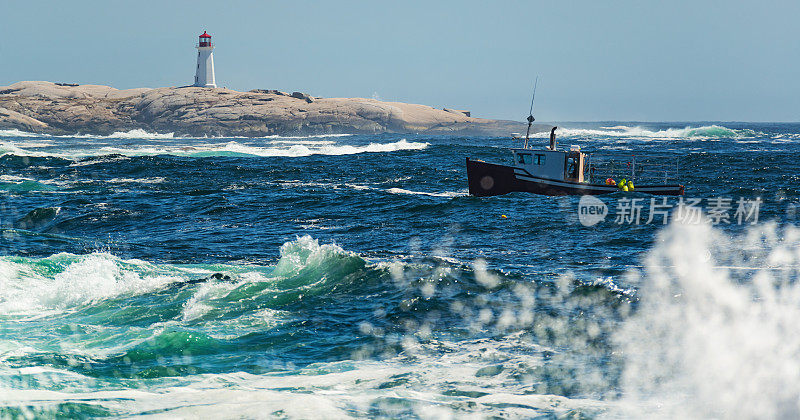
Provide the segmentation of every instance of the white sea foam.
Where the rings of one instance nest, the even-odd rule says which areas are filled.
[[[41,378],[46,374],[49,383],[59,384],[58,391],[8,389],[4,394],[4,404],[15,406],[44,406],[65,401],[78,400],[130,415],[148,412],[166,411],[170,417],[257,418],[273,415],[291,418],[347,418],[367,416],[376,411],[392,414],[401,400],[403,409],[414,416],[425,418],[449,418],[476,415],[482,418],[493,415],[506,418],[527,418],[548,415],[566,416],[577,413],[588,415],[600,413],[608,407],[604,402],[586,399],[572,399],[557,395],[529,394],[511,377],[519,366],[541,366],[540,348],[513,335],[499,340],[476,340],[456,343],[437,341],[422,345],[405,342],[404,347],[418,349],[415,353],[380,361],[366,360],[317,363],[300,369],[288,366],[278,372],[259,375],[241,372],[184,376],[179,383],[153,383],[146,389],[96,391],[95,379],[76,380],[75,373],[50,369],[46,372],[8,372],[2,376],[24,375]],[[501,372],[488,375],[478,373],[487,367]],[[430,347],[436,356],[426,355],[426,347]]]
[[[433,197],[441,197],[448,198],[468,196],[468,191],[464,190],[454,191],[436,192],[418,191],[395,187],[393,188],[384,188],[359,184],[346,183],[342,186],[358,191],[373,191],[377,192],[401,195],[411,195]],[[336,184],[321,184],[317,183],[316,186],[335,188],[341,188],[342,185]],[[304,183],[301,185],[312,185],[312,183]]]

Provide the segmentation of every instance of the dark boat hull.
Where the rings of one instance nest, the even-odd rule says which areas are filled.
[[[526,192],[538,194],[555,196],[566,195],[598,195],[619,192],[617,186],[601,184],[593,184],[549,179],[534,176],[523,169],[509,166],[494,164],[467,158],[466,162],[469,190],[470,194],[476,196],[495,196],[515,192]],[[657,195],[684,195],[684,185],[668,185],[636,185],[634,191]]]

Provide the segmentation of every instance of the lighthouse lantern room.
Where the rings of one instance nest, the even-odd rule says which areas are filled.
[[[216,88],[213,58],[213,47],[210,35],[205,31],[199,37],[199,42],[197,47],[198,51],[197,65],[194,86]]]

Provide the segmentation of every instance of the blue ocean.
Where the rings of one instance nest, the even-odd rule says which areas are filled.
[[[559,147],[579,146],[594,158],[621,161],[613,178],[627,177],[632,160],[673,164],[686,196],[657,198],[633,191],[596,197],[608,208],[606,218],[592,224],[583,223],[580,196],[553,197],[519,193],[481,198],[468,195],[465,158],[511,165],[510,148],[522,145],[512,138],[384,134],[245,138],[187,138],[138,130],[106,136],[46,136],[12,130],[0,131],[0,418],[156,417],[163,418],[798,418],[800,411],[800,232],[797,228],[800,202],[800,124],[756,123],[607,123],[559,123]],[[550,133],[536,133],[533,147],[545,147]],[[663,212],[650,219],[656,203]]]

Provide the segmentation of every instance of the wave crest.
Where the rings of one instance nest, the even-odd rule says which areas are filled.
[[[61,253],[46,258],[36,259],[17,257],[0,257],[0,294],[4,299],[0,301],[0,313],[12,314],[17,313],[34,313],[41,310],[60,310],[109,298],[126,293],[136,293],[154,289],[181,279],[177,274],[151,264],[136,260],[126,261],[107,253],[96,253],[85,255]]]
[[[327,277],[339,278],[343,275],[364,267],[367,263],[355,254],[347,251],[334,244],[326,244],[320,245],[318,240],[314,239],[308,234],[296,240],[283,244],[280,249],[280,258],[273,272],[275,277],[287,280],[297,280],[302,279],[302,283],[314,282]],[[297,287],[297,283],[283,286]]]
[[[101,137],[112,139],[116,138],[123,139],[170,139],[174,138],[174,133],[151,133],[146,131],[142,129],[134,129],[127,131],[119,131],[115,132],[110,135]]]

